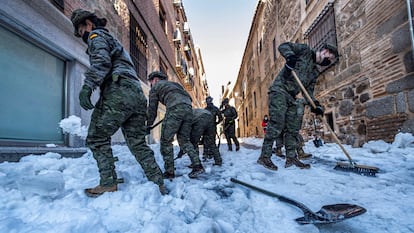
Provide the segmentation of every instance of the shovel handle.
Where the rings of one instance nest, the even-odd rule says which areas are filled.
[[[161,119],[161,120],[154,124],[155,125],[150,126],[150,128],[151,130],[163,122],[164,119]]]
[[[249,184],[239,180],[232,178],[229,180],[233,182],[247,187],[272,197],[274,197],[280,200],[281,201],[295,206],[302,210],[306,217],[307,214],[316,214],[303,204],[299,202],[283,196],[255,186]]]
[[[323,114],[322,119],[322,120],[325,125],[332,135],[335,141],[336,142],[347,157],[352,165],[352,162],[353,164],[351,156],[349,154],[345,149],[339,140],[336,134],[329,125],[326,120],[326,118]],[[295,80],[300,87],[302,91],[302,92],[305,96],[310,104],[313,108],[316,108],[316,105],[305,88],[294,70],[292,70],[292,75],[293,75]]]

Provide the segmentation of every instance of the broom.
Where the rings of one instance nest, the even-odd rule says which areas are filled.
[[[338,162],[334,169],[337,170],[352,172],[369,176],[375,176],[376,174],[379,170],[379,168],[371,166],[361,165],[356,164],[352,159],[348,152],[345,149],[337,137],[337,136],[330,126],[327,122],[325,116],[322,116],[322,120],[325,125],[328,129],[332,135],[335,141],[339,146],[347,157],[350,163]],[[295,80],[300,87],[302,91],[313,108],[316,108],[316,104],[315,104],[305,88],[300,80],[294,70],[292,70],[292,73],[295,79]]]

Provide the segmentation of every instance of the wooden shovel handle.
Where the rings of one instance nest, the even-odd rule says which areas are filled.
[[[333,136],[333,137],[335,141],[339,146],[347,157],[352,164],[352,159],[348,152],[345,149],[339,140],[337,136],[330,126],[327,122],[325,117],[323,114],[322,119],[322,120],[325,125]],[[292,72],[293,77],[294,75],[295,80],[300,87],[302,91],[302,92],[305,96],[310,104],[313,108],[316,108],[316,105],[305,88],[297,75],[293,69]]]

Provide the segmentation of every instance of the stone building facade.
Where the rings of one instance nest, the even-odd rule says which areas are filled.
[[[317,49],[323,42],[329,42],[337,45],[341,56],[335,65],[321,71],[315,90],[315,95],[326,108],[325,115],[328,122],[343,143],[359,146],[370,140],[380,140],[391,141],[399,131],[414,133],[414,79],[413,46],[410,39],[410,29],[407,3],[403,0],[390,1],[384,0],[373,1],[365,0],[327,0],[287,1],[265,0],[258,3],[235,86],[229,96],[233,97],[239,113],[238,129],[240,137],[263,136],[260,124],[263,117],[268,111],[267,90],[286,61],[277,50],[278,45],[286,41],[306,43]],[[306,109],[302,133],[305,138],[312,137],[314,133],[314,116]],[[326,127],[316,120],[317,130],[325,133],[323,138],[329,142],[331,138]]]
[[[194,107],[203,107],[203,102],[208,93],[208,88],[201,56],[200,48],[195,47],[181,0],[118,0],[114,1],[100,0],[13,0],[2,3],[0,10],[0,66],[3,72],[3,82],[0,94],[0,106],[3,110],[0,119],[0,155],[18,155],[21,148],[25,148],[23,154],[29,154],[37,148],[43,148],[39,153],[66,148],[70,151],[83,147],[84,141],[77,136],[63,134],[58,125],[60,120],[72,115],[80,116],[83,125],[88,125],[91,112],[79,108],[78,94],[83,83],[83,74],[89,63],[85,45],[81,39],[74,37],[70,17],[73,9],[82,8],[96,12],[98,16],[108,19],[107,29],[120,40],[133,59],[137,73],[145,93],[148,94],[150,87],[146,79],[147,75],[154,70],[161,70],[168,74],[169,79],[182,84],[192,97]],[[153,130],[151,140],[159,137],[160,126]],[[112,139],[116,142],[124,142],[119,131]],[[56,144],[57,148],[46,148],[45,144]],[[94,92],[92,99],[97,100],[99,94]],[[162,118],[164,109],[160,107],[160,118]]]

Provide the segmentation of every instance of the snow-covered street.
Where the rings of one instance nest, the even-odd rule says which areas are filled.
[[[30,155],[25,157],[18,163],[0,163],[1,200],[0,211],[0,232],[43,232],[103,232],[237,232],[383,232],[414,232],[414,200],[411,196],[414,192],[414,136],[400,133],[393,144],[377,141],[369,142],[361,148],[345,147],[357,164],[379,167],[381,172],[375,177],[369,177],[347,172],[333,170],[337,160],[345,160],[345,156],[336,144],[329,144],[316,148],[311,141],[306,143],[305,151],[314,155],[313,159],[306,161],[312,163],[312,169],[302,170],[292,167],[286,169],[282,160],[274,155],[272,159],[279,168],[277,172],[268,170],[257,164],[262,139],[248,138],[242,139],[244,145],[239,152],[226,152],[227,145],[222,144],[220,149],[224,163],[222,167],[212,166],[213,161],[204,162],[206,174],[197,179],[188,179],[190,159],[186,156],[176,161],[176,177],[172,182],[165,181],[170,194],[165,196],[160,195],[157,186],[146,179],[142,170],[126,146],[113,146],[114,155],[120,158],[116,164],[118,176],[125,178],[125,183],[119,185],[119,192],[107,193],[97,198],[89,198],[83,193],[84,188],[95,186],[98,182],[98,173],[95,161],[89,152],[80,158],[62,158],[60,154],[50,153],[39,156]],[[324,205],[344,203],[356,204],[368,209],[365,214],[336,224],[322,225],[298,225],[294,219],[303,216],[302,210],[273,198],[231,182],[232,177],[303,203],[315,212]],[[163,163],[158,144],[153,144],[152,148],[156,153],[157,161],[163,169]],[[175,146],[175,153],[179,149]]]

